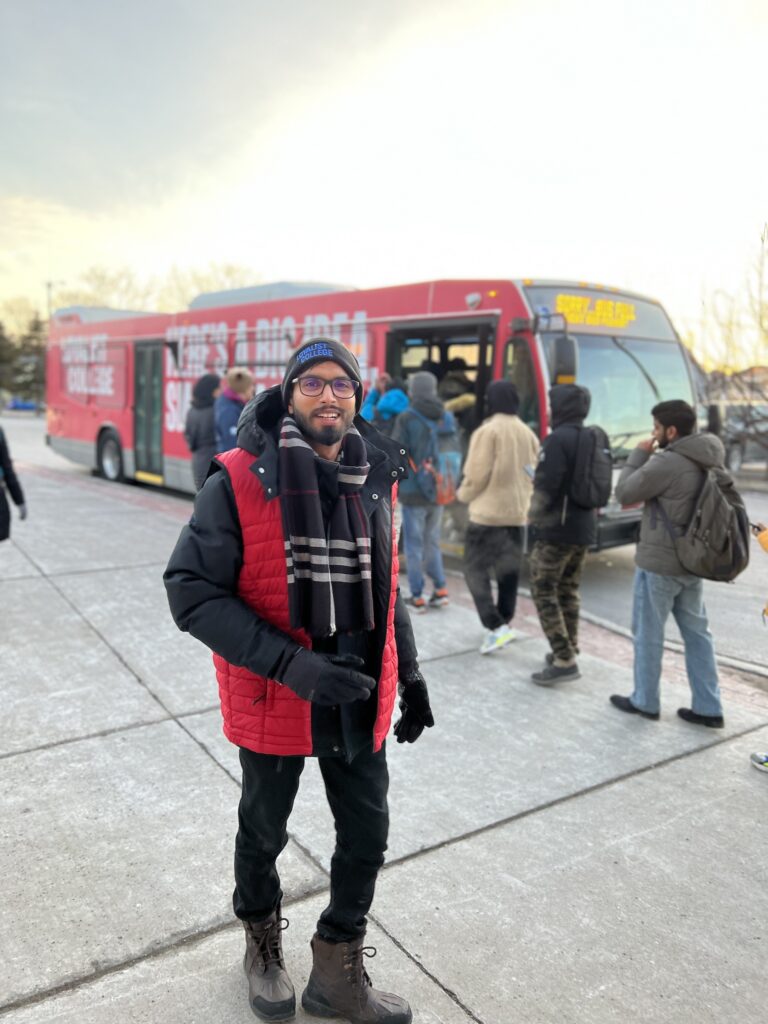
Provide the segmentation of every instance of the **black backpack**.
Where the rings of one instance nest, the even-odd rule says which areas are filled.
[[[578,429],[577,445],[569,492],[570,501],[583,508],[592,509],[604,507],[608,503],[612,490],[613,462],[609,440],[604,430],[597,425]]]
[[[704,480],[694,504],[692,516],[687,527],[680,528],[673,525],[660,501],[653,499],[653,503],[658,510],[673,541],[678,560],[687,572],[701,578],[722,582],[732,581],[748,566],[750,551],[750,530],[748,516],[743,500],[730,479],[724,484],[719,483],[715,470],[707,469],[704,473]]]

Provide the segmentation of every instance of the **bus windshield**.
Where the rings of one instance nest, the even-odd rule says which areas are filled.
[[[588,388],[591,394],[591,408],[586,423],[598,424],[607,430],[616,459],[626,457],[639,440],[650,435],[652,423],[650,410],[657,402],[678,398],[692,402],[691,384],[682,349],[678,342],[604,335],[574,333],[578,346],[577,383]],[[548,361],[553,351],[555,332],[541,335]]]

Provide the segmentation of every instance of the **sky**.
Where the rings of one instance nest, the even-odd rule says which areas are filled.
[[[121,5],[95,0],[2,0],[0,21],[0,301],[24,294],[44,310],[46,280],[72,287],[89,266],[129,267],[140,277],[217,262],[246,265],[261,280],[318,280],[367,287],[447,277],[566,278],[626,287],[662,300],[681,331],[697,328],[704,295],[742,288],[768,220],[768,136],[766,132],[768,5],[760,0],[635,0],[417,0],[282,0],[137,0]]]

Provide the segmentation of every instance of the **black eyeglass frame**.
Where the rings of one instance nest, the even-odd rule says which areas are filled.
[[[332,392],[336,398],[343,400],[347,400],[355,397],[360,386],[359,382],[347,377],[339,377],[331,379],[327,379],[316,375],[309,374],[292,379],[291,384],[298,384],[300,392],[305,397],[315,398],[320,397],[324,394],[326,387],[330,386]],[[316,394],[307,394],[302,387],[302,381],[310,379],[322,381],[323,385],[321,391]],[[341,382],[352,386],[352,393],[349,395],[339,395],[336,391],[334,386],[337,382]]]

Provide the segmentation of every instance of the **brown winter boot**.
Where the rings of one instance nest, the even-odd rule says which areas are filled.
[[[307,986],[302,995],[302,1006],[308,1013],[323,1017],[344,1017],[354,1024],[411,1024],[412,1014],[408,1003],[398,996],[374,989],[363,965],[363,955],[374,956],[376,951],[373,947],[363,947],[363,936],[347,943],[333,943],[325,941],[315,934],[311,942],[313,954],[313,966]]]
[[[285,1021],[294,1018],[296,1006],[294,987],[285,969],[282,949],[281,932],[289,923],[280,917],[280,906],[268,918],[259,922],[243,921],[246,938],[246,951],[244,959],[244,968],[249,984],[249,1000],[252,1011],[262,1020],[272,1022]]]

